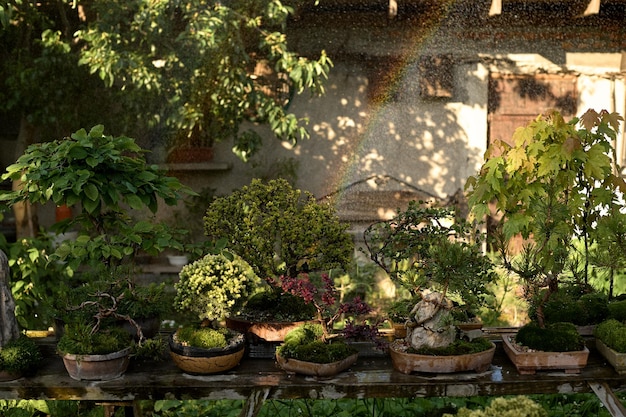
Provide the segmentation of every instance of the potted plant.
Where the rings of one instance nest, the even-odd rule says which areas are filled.
[[[39,349],[35,342],[23,334],[18,337],[10,340],[3,345],[0,349],[0,381],[8,381],[17,379],[24,375],[30,375],[34,373],[40,364],[43,358]]]
[[[594,332],[596,347],[599,351],[615,369],[621,375],[626,375],[626,324],[622,321],[612,318],[604,321],[595,327]]]
[[[453,311],[461,309],[474,312],[489,301],[491,294],[487,286],[495,279],[492,263],[483,255],[480,244],[480,236],[468,222],[455,217],[453,209],[437,207],[421,202],[411,201],[405,211],[400,211],[391,220],[374,223],[364,231],[365,243],[372,260],[387,272],[396,284],[407,289],[418,301],[412,301],[406,326],[407,334],[405,340],[398,340],[390,345],[390,352],[395,368],[402,372],[452,372],[470,370],[481,371],[489,367],[495,348],[492,343],[481,337],[472,337],[470,341],[462,340],[462,334],[456,326]]]
[[[616,139],[621,117],[614,113],[589,111],[579,118],[566,122],[556,110],[545,116],[541,116],[515,132],[512,146],[502,142],[495,142],[486,153],[486,161],[478,175],[469,179],[467,185],[469,191],[468,202],[474,215],[479,218],[492,214],[489,205],[493,204],[501,220],[492,240],[505,268],[522,279],[529,299],[535,300],[536,320],[528,334],[536,334],[536,328],[542,329],[546,327],[544,310],[547,302],[557,293],[563,280],[571,276],[587,285],[590,251],[599,220],[624,204],[615,198],[619,189],[625,189],[626,184],[618,173],[615,152],[612,144]],[[537,369],[555,368],[575,372],[586,364],[588,352],[573,332],[565,331],[562,336],[570,335],[571,339],[566,344],[579,353],[545,355],[546,363],[537,365]],[[527,350],[536,348],[518,332],[516,337],[504,336],[505,348],[520,372],[531,373],[536,370],[531,359],[523,359],[529,356],[514,343],[525,345]],[[510,245],[520,239],[524,239],[522,252],[516,254]],[[576,253],[575,239],[581,242],[582,251]],[[555,332],[543,332],[548,338]],[[556,360],[560,356],[563,362]]]
[[[139,251],[155,255],[170,247],[181,247],[164,224],[151,221],[145,211],[156,213],[159,200],[168,205],[175,205],[184,193],[193,193],[173,177],[168,177],[154,165],[147,164],[144,156],[145,152],[130,137],[105,135],[103,125],[97,125],[88,132],[82,129],[63,139],[31,145],[17,161],[8,167],[3,180],[21,181],[23,186],[14,191],[2,193],[0,198],[10,205],[24,201],[43,204],[50,201],[57,205],[66,205],[74,209],[75,216],[54,225],[55,231],[63,232],[72,228],[78,229],[78,238],[62,242],[54,254],[55,259],[66,263],[70,274],[82,267],[97,265],[118,265],[132,262]],[[134,215],[142,220],[132,219]]]
[[[357,361],[359,351],[349,341],[354,340],[373,340],[382,348],[385,344],[379,337],[376,323],[368,323],[365,318],[371,312],[371,308],[358,297],[348,302],[339,302],[333,279],[327,274],[322,274],[319,278],[321,282],[316,282],[311,274],[303,273],[296,277],[282,277],[281,282],[282,290],[295,296],[300,297],[306,302],[312,304],[316,310],[316,321],[303,324],[287,333],[284,342],[276,349],[276,359],[280,367],[289,372],[322,377],[331,376],[348,368]],[[344,320],[343,329],[337,329],[335,325],[340,318]]]
[[[281,276],[292,278],[304,271],[327,271],[334,268],[347,269],[353,255],[353,244],[351,236],[347,232],[348,225],[340,222],[332,206],[316,201],[311,194],[294,188],[284,179],[271,180],[265,183],[255,178],[251,184],[235,191],[227,196],[216,198],[207,209],[204,219],[205,233],[211,240],[224,239],[228,240],[228,248],[248,262],[258,276],[264,280],[264,297],[256,294],[244,310],[254,310],[243,321],[235,317],[229,318],[228,325],[245,331],[260,341],[281,342],[287,331],[313,316],[314,312],[296,297],[281,294],[279,281]],[[272,315],[272,312],[259,311],[258,306],[269,306],[278,307],[291,306]],[[285,323],[286,312],[306,314],[289,319],[297,323]]]
[[[252,292],[259,281],[252,269],[243,259],[224,250],[216,250],[216,253],[210,253],[196,261],[183,267],[179,275],[180,279],[175,285],[176,293],[174,304],[177,310],[197,319],[178,330],[170,336],[170,354],[176,365],[185,372],[195,374],[207,374],[226,371],[237,365],[243,356],[245,347],[245,338],[242,333],[220,327],[215,323],[237,309],[245,300],[247,295]]]
[[[132,334],[120,325],[120,320],[130,323],[140,346],[145,341],[140,325],[131,317],[118,311],[121,302],[125,296],[124,291],[118,291],[115,285],[107,287],[98,283],[90,283],[75,289],[75,295],[71,299],[80,303],[67,305],[64,310],[64,331],[57,344],[57,349],[71,378],[79,380],[109,380],[121,376],[127,369],[135,342]]]

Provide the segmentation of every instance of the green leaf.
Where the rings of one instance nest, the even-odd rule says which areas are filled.
[[[98,189],[94,184],[90,183],[85,186],[83,190],[86,196],[92,201],[99,201],[99,193]]]

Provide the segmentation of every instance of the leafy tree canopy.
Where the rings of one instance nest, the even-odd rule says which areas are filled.
[[[130,128],[156,128],[176,138],[176,145],[234,139],[233,151],[245,161],[261,147],[261,137],[252,129],[240,129],[245,121],[268,126],[278,139],[294,144],[308,136],[304,126],[307,121],[286,110],[292,92],[323,93],[323,83],[332,64],[323,51],[317,59],[303,57],[288,49],[285,31],[288,18],[305,0],[234,0],[226,1],[174,0],[75,0],[71,2],[4,0],[0,2],[0,73],[4,83],[0,97],[0,110],[14,110],[28,116],[29,122],[37,126],[74,123],[90,114],[89,109],[101,117],[116,115]]]

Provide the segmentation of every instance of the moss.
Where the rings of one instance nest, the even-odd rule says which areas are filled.
[[[614,319],[609,319],[599,324],[594,330],[594,336],[599,339],[605,344],[614,350],[621,353],[626,353],[626,326],[624,323]]]
[[[34,373],[42,360],[42,356],[39,349],[34,341],[24,336],[22,336],[6,343],[0,350],[0,369],[9,372],[28,374]]]
[[[177,338],[180,343],[195,347],[206,349],[219,348],[224,348],[228,346],[228,341],[227,339],[228,329],[220,329],[218,330],[207,327],[197,328],[190,326],[181,328],[177,332]]]
[[[446,356],[467,354],[471,354],[485,351],[493,347],[491,343],[487,338],[476,338],[471,341],[461,340],[457,340],[448,346],[439,348],[429,348],[427,347],[415,350],[413,349],[409,350],[409,353],[414,353],[423,355],[442,356]]]
[[[534,350],[553,352],[565,352],[582,350],[584,347],[584,341],[572,323],[556,323],[550,324],[543,328],[539,327],[534,321],[519,329],[516,338],[516,342]]]

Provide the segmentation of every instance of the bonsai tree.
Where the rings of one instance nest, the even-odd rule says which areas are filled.
[[[333,269],[347,269],[353,255],[353,245],[352,238],[347,232],[348,225],[340,222],[331,205],[317,202],[311,194],[294,188],[284,179],[272,180],[266,183],[256,179],[249,185],[236,190],[232,194],[215,199],[208,208],[204,220],[205,233],[211,240],[224,239],[228,241],[228,249],[239,255],[250,264],[256,274],[270,285],[265,287],[275,295],[279,290],[281,276],[292,278],[297,277],[300,272],[315,271],[327,271]],[[270,303],[275,306],[280,304],[275,300]]]
[[[399,211],[393,219],[372,224],[364,232],[365,243],[372,260],[389,274],[390,278],[398,285],[406,288],[418,302],[411,306],[407,324],[407,340],[414,349],[446,348],[457,340],[457,332],[454,324],[453,309],[461,309],[473,313],[490,301],[488,286],[495,278],[492,264],[482,253],[479,234],[464,220],[455,218],[453,210],[442,207],[436,207],[412,200],[405,211]]]
[[[572,277],[587,285],[591,246],[594,240],[599,243],[596,232],[605,215],[619,209],[624,204],[617,199],[619,189],[626,189],[626,182],[617,174],[616,155],[612,144],[616,139],[621,117],[614,113],[588,111],[580,118],[575,118],[568,122],[556,111],[540,117],[515,132],[512,146],[500,141],[493,144],[486,153],[486,161],[478,175],[467,180],[469,206],[477,218],[492,214],[488,206],[493,202],[497,214],[503,216],[493,240],[505,267],[522,278],[526,285],[528,297],[537,299],[536,316],[539,327],[545,327],[543,306],[559,288],[559,284],[567,277]],[[521,254],[513,253],[509,244],[520,235],[525,241]],[[576,249],[573,240],[580,240],[583,248],[577,256],[571,256]]]
[[[137,217],[146,218],[145,210],[155,214],[159,199],[169,205],[175,205],[183,193],[191,192],[176,179],[165,175],[154,165],[148,165],[144,156],[145,152],[130,138],[123,136],[116,137],[104,135],[104,127],[98,124],[88,132],[81,128],[68,138],[32,145],[28,148],[15,164],[9,166],[2,179],[22,182],[23,186],[17,190],[0,194],[0,199],[11,205],[24,201],[43,204],[50,201],[57,205],[66,205],[72,207],[78,212],[76,216],[57,224],[56,230],[65,231],[73,227],[79,228],[79,235],[76,241],[64,241],[55,252],[56,259],[67,263],[71,274],[81,265],[118,265],[132,260],[139,250],[155,255],[167,247],[180,246],[164,225],[146,220],[134,220],[131,214],[136,213]]]
[[[321,370],[316,370],[312,372],[308,366],[303,369],[293,364],[292,359],[319,364],[327,364],[344,360],[348,362],[335,371],[340,371],[344,366],[348,366],[356,361],[358,350],[349,344],[349,341],[374,341],[382,350],[385,346],[383,341],[379,337],[377,327],[378,321],[368,322],[368,314],[373,310],[357,296],[351,301],[339,301],[338,292],[333,279],[326,272],[317,277],[307,273],[303,273],[296,277],[283,276],[281,280],[281,288],[285,292],[301,298],[307,303],[314,305],[317,313],[316,322],[308,322],[292,330],[285,335],[284,343],[276,349],[278,364],[286,370],[308,374],[323,375]],[[341,318],[344,323],[343,328],[338,328],[336,324]]]
[[[213,254],[208,254],[196,261],[183,267],[179,274],[179,281],[174,284],[176,291],[174,303],[176,309],[199,320],[212,324],[237,311],[258,285],[260,281],[251,268],[242,258],[224,251]]]

